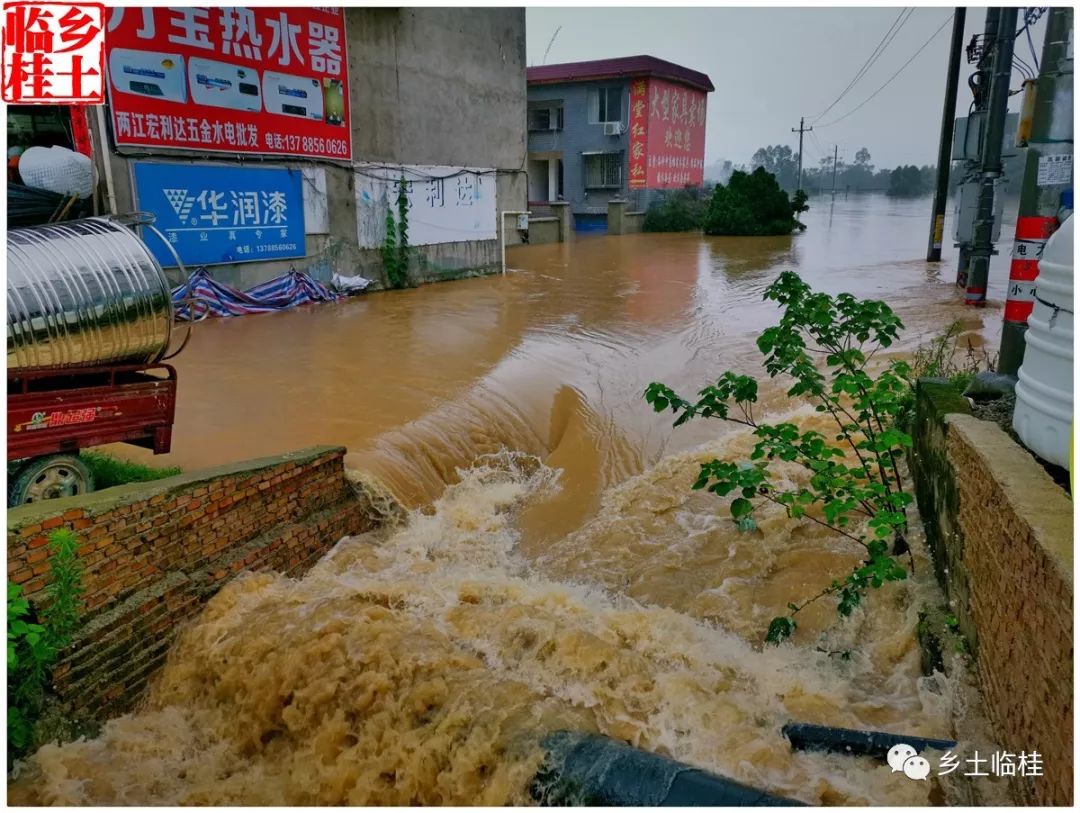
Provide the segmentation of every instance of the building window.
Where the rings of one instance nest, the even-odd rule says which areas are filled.
[[[528,120],[528,131],[538,131],[561,130],[563,126],[563,109],[561,105],[556,107],[539,107],[529,108],[527,112]]]
[[[593,124],[622,121],[622,105],[623,89],[618,87],[610,88],[591,88],[588,92],[588,100],[589,122]]]
[[[622,185],[622,153],[617,151],[612,153],[592,153],[584,155],[585,183],[586,189],[620,189]]]

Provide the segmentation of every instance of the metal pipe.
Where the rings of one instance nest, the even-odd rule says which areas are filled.
[[[111,163],[111,159],[105,114],[104,113],[104,105],[96,105],[96,112],[99,135],[99,153],[103,162],[106,184],[106,188],[110,214],[116,215],[118,211],[116,199],[114,178]]]
[[[500,223],[501,262],[501,273],[505,276],[507,268],[506,263],[505,224],[507,215],[517,216],[522,215],[529,215],[530,211],[513,211],[505,210],[501,212]]]

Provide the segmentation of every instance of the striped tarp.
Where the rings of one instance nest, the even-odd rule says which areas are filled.
[[[172,296],[178,321],[192,319],[189,310],[193,309],[196,319],[206,315],[223,317],[277,311],[313,302],[335,302],[339,296],[307,275],[295,270],[254,287],[245,292],[213,279],[205,268],[199,268],[190,278],[190,283],[173,289]],[[185,302],[190,290],[190,296],[196,300],[194,308],[189,308]]]

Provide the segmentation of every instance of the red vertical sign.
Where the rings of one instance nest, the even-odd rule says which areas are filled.
[[[629,189],[645,189],[647,176],[647,153],[648,97],[647,80],[640,78],[632,81],[630,98],[629,181]]]
[[[675,188],[701,185],[703,181],[706,111],[706,92],[654,78],[648,81],[647,164],[646,186],[652,189]]]

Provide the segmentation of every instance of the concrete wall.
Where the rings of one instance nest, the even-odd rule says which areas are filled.
[[[488,168],[497,170],[497,210],[527,208],[525,141],[525,12],[523,8],[346,8],[353,161]],[[293,266],[325,281],[332,273],[359,274],[385,285],[380,251],[359,249],[352,167],[344,162],[273,159],[254,165],[292,167],[325,166],[329,217],[329,235],[307,235],[305,259],[212,266],[211,273],[221,281],[244,288],[286,272]],[[474,241],[416,247],[411,275],[418,281],[431,281],[499,270],[499,241]],[[136,156],[142,159],[242,163],[243,159],[175,150],[159,155],[123,148],[124,156],[109,151],[119,212],[134,209],[130,162]],[[103,144],[96,117],[92,117],[95,145]],[[516,232],[507,232],[507,244],[521,242]],[[106,151],[96,149],[103,170]]]
[[[540,218],[530,218],[528,236],[530,245],[538,245],[561,242],[560,231],[560,224],[558,218],[552,217],[544,217]]]
[[[1073,797],[1073,596],[1072,503],[1034,458],[995,424],[972,417],[967,402],[946,383],[919,382],[912,466],[918,502],[939,579],[973,657],[986,708],[1000,746],[1013,754],[1037,751],[1042,757],[1044,776],[1017,778],[1012,788],[1019,803],[1043,805],[1071,805]]]
[[[571,212],[575,215],[606,215],[608,201],[616,197],[626,197],[628,190],[628,156],[629,79],[607,81],[534,85],[528,88],[528,102],[563,101],[564,125],[562,131],[533,131],[528,133],[528,153],[562,152],[564,165],[564,200],[570,203]],[[623,151],[622,188],[617,190],[585,190],[582,151]],[[588,119],[587,97],[589,89],[597,87],[618,87],[623,91],[622,118],[624,133],[619,136],[605,136],[603,124],[589,124]]]
[[[68,735],[131,708],[152,675],[162,664],[177,632],[223,584],[243,570],[269,569],[292,575],[306,572],[339,538],[371,530],[384,519],[365,494],[359,493],[344,479],[343,447],[317,447],[298,452],[74,497],[21,506],[8,511],[8,576],[36,606],[48,606],[47,534],[54,529],[67,528],[77,533],[85,593],[82,626],[54,669],[56,719],[61,719]],[[63,730],[39,731],[42,737],[64,735]]]

